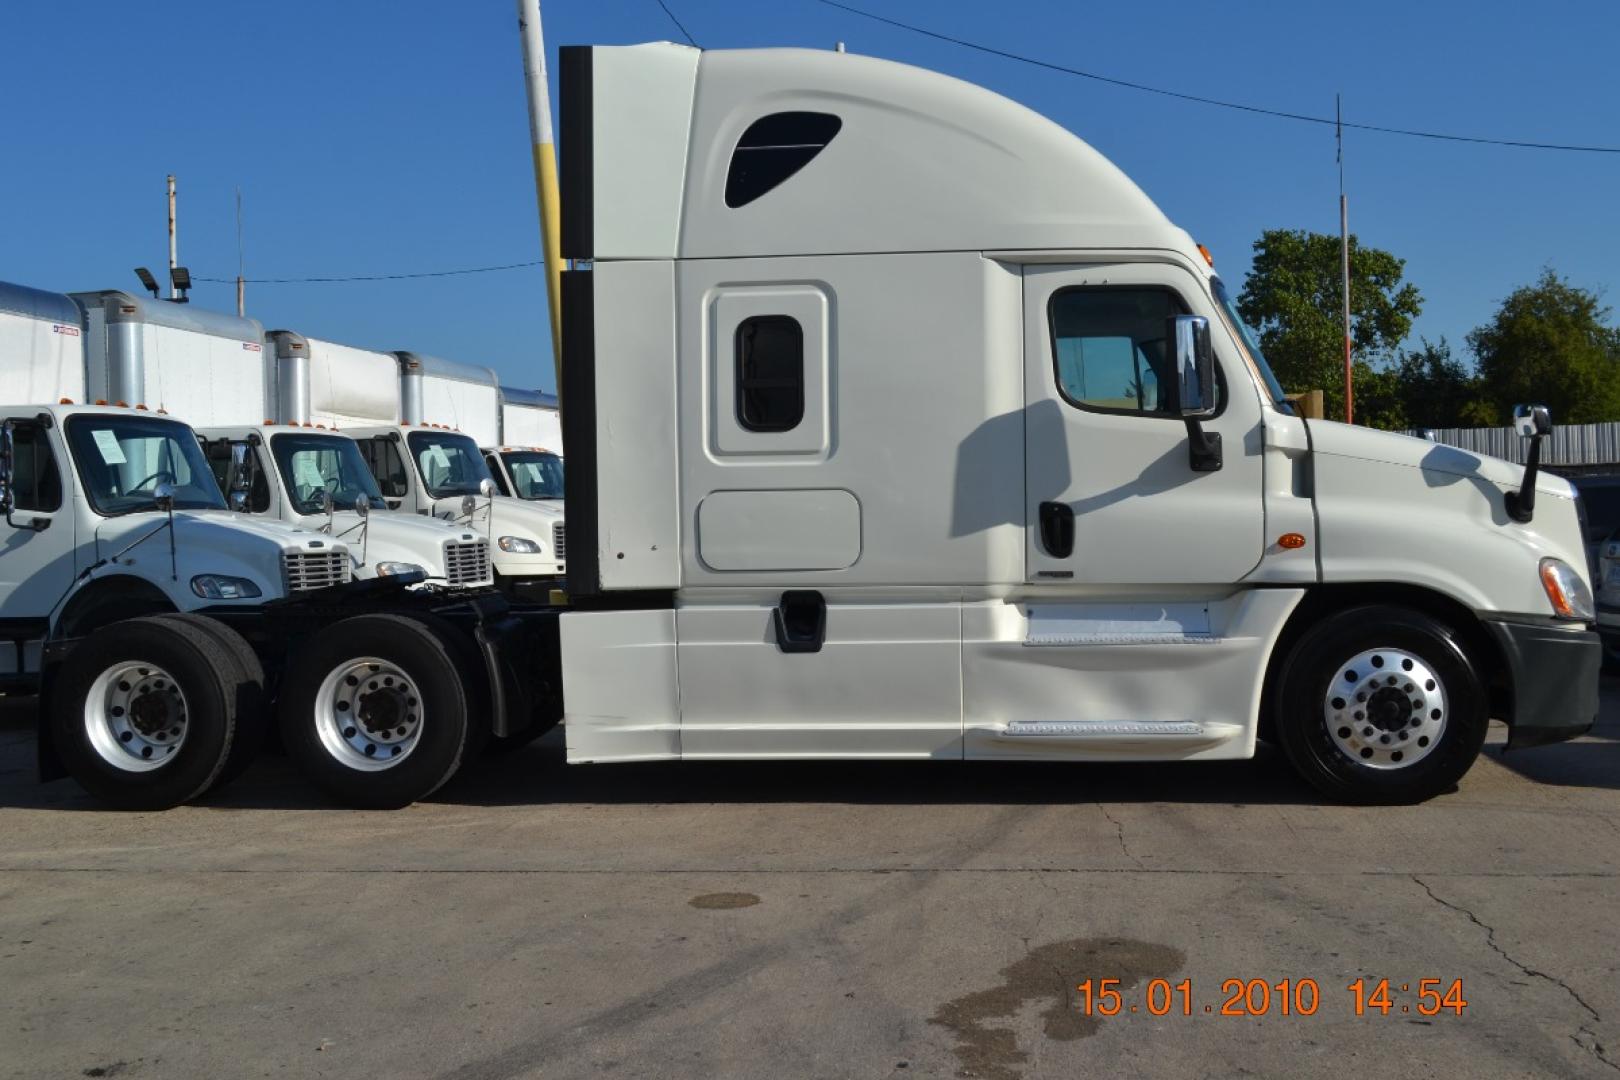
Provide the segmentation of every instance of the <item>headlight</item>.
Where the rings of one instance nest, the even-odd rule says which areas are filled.
[[[1595,618],[1592,595],[1589,588],[1578,572],[1566,563],[1556,558],[1544,558],[1540,564],[1540,575],[1543,586],[1557,616],[1565,619],[1585,621],[1591,621]]]
[[[542,549],[540,544],[527,538],[507,535],[499,537],[498,545],[502,551],[517,554],[540,554]]]
[[[191,579],[190,586],[195,595],[202,598],[220,600],[232,600],[258,597],[262,595],[260,588],[251,580],[224,575],[204,574]]]
[[[395,576],[409,574],[421,574],[426,576],[426,571],[422,566],[413,563],[397,561],[384,561],[376,564],[376,570],[379,576]]]

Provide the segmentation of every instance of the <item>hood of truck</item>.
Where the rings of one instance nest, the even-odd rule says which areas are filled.
[[[445,543],[477,543],[485,539],[482,532],[446,521],[399,511],[373,511],[362,529],[359,515],[351,511],[339,511],[333,515],[333,535],[347,545],[355,561],[356,577],[374,578],[376,565],[381,562],[407,562],[423,566],[431,579],[444,579],[447,573]],[[487,576],[470,584],[488,584],[491,579]],[[363,552],[365,560],[363,566],[359,561]]]
[[[1507,513],[1505,495],[1520,488],[1525,470],[1521,465],[1412,437],[1328,421],[1310,420],[1319,562],[1323,582],[1379,581],[1421,585],[1444,593],[1479,612],[1547,616],[1553,614],[1538,575],[1541,558],[1556,557],[1586,576],[1587,563],[1573,489],[1565,479],[1543,472],[1538,475],[1534,515],[1530,523],[1515,522]]]
[[[471,521],[461,514],[461,497],[441,499],[434,503],[434,515],[489,538],[491,557],[497,570],[508,577],[533,576],[554,576],[562,571],[566,558],[558,553],[559,532],[566,522],[562,510],[542,503],[528,502],[511,497],[499,496],[492,499],[481,498]],[[515,536],[537,542],[542,546],[539,554],[521,554],[503,551],[498,544],[501,536]]]
[[[310,530],[269,520],[255,519],[227,510],[175,511],[173,541],[174,562],[171,568],[169,531],[161,528],[166,516],[157,512],[132,513],[102,520],[96,528],[97,559],[109,559],[126,547],[130,548],[116,560],[121,571],[155,579],[174,576],[186,583],[198,574],[215,574],[252,579],[260,588],[263,596],[254,602],[276,599],[285,592],[283,555],[349,550],[343,543]]]
[[[1316,453],[1421,469],[1428,472],[1463,478],[1479,478],[1503,488],[1516,490],[1522,482],[1525,467],[1501,459],[1398,433],[1322,420],[1310,420],[1309,424],[1313,449]],[[1573,489],[1567,480],[1541,470],[1537,477],[1536,492],[1566,499],[1573,498]]]

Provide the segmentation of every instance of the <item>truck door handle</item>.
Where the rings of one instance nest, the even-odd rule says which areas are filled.
[[[776,643],[783,653],[814,653],[820,651],[825,639],[826,617],[826,605],[822,594],[814,590],[791,590],[783,593],[772,613]]]
[[[1072,556],[1074,541],[1074,512],[1070,504],[1048,501],[1040,504],[1039,511],[1040,527],[1043,546],[1052,557],[1062,559]]]

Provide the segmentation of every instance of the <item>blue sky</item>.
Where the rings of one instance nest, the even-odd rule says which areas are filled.
[[[171,0],[152,14],[109,3],[11,5],[5,20],[6,167],[0,170],[0,278],[52,289],[139,288],[129,268],[165,265],[164,174],[179,175],[181,260],[197,277],[235,277],[234,188],[243,189],[248,278],[433,271],[537,259],[539,253],[519,46],[512,0],[230,3]],[[1620,5],[1611,0],[1438,2],[1101,4],[1032,0],[855,0],[861,6],[985,44],[1131,80],[1291,111],[1331,114],[1334,92],[1343,91],[1347,120],[1530,140],[1620,145]],[[667,0],[703,47],[834,46],[926,66],[986,85],[1057,119],[1116,161],[1179,223],[1212,248],[1222,275],[1240,284],[1253,239],[1268,226],[1337,231],[1337,181],[1331,130],[1165,99],[1039,70],[908,34],[805,0]],[[1506,293],[1548,265],[1620,302],[1620,157],[1469,146],[1351,132],[1346,137],[1351,226],[1368,243],[1395,251],[1427,300],[1417,331],[1458,345]],[[377,348],[406,348],[493,366],[510,385],[552,387],[542,276],[537,269],[402,282],[249,286],[248,312],[269,325]],[[573,43],[630,43],[679,35],[654,0],[544,0],[547,47]],[[202,284],[194,301],[229,311],[234,286]]]

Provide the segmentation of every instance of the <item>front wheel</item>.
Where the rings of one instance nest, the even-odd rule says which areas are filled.
[[[192,625],[161,616],[126,620],[98,628],[74,649],[62,666],[50,696],[51,735],[69,773],[96,798],[122,809],[164,810],[200,796],[219,778],[234,745],[242,701],[240,681],[234,662],[213,638]]]
[[[1377,604],[1330,615],[1304,635],[1284,661],[1276,697],[1275,730],[1286,755],[1303,778],[1332,798],[1355,803],[1415,803],[1452,789],[1480,754],[1488,724],[1488,699],[1474,667],[1454,630],[1424,612]]]
[[[406,617],[377,614],[349,618],[320,631],[298,654],[288,670],[280,693],[280,726],[289,753],[312,781],[339,801],[359,808],[388,809],[403,807],[430,794],[453,775],[466,749],[469,723],[469,697],[448,642],[430,626]]]

